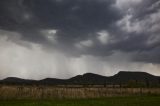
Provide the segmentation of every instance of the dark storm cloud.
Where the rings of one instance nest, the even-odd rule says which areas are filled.
[[[92,37],[93,36],[94,36],[97,31],[106,29],[110,27],[114,22],[121,18],[121,16],[118,11],[112,5],[116,2],[113,0],[59,0],[13,0],[1,0],[1,12],[0,25],[1,29],[16,31],[22,34],[22,39],[31,41],[35,42],[39,42],[43,43],[46,42],[46,38],[42,35],[40,31],[42,30],[49,29],[56,29],[57,31],[57,39],[60,43],[59,45],[64,48],[66,48],[63,46],[68,46],[68,47],[73,46],[75,42]]]
[[[159,64],[160,62],[160,58],[159,53],[160,55],[160,47],[158,47],[154,49],[153,50],[140,52],[135,54],[134,60],[137,61],[148,62],[155,63]]]
[[[134,14],[134,18],[142,19],[153,13],[157,12],[157,11],[159,8],[160,7],[159,0],[146,0],[136,6],[132,8],[134,9],[134,11],[133,16]]]
[[[27,40],[33,40],[37,42],[39,40],[46,40],[38,31],[46,29],[54,29],[58,30],[57,35],[58,35],[58,39],[60,42],[67,43],[72,43],[78,40],[84,39],[91,35],[91,34],[96,32],[107,28],[111,26],[110,25],[121,17],[117,10],[111,6],[116,2],[113,0],[59,0],[13,0],[1,0],[1,10],[0,25],[1,29],[17,31],[21,33],[22,33],[23,38]]]
[[[86,54],[100,56],[105,56],[112,55],[116,51],[118,51],[130,53],[134,53],[133,60],[136,61],[159,63],[158,59],[160,58],[159,54],[158,56],[160,43],[156,39],[160,39],[160,33],[158,27],[160,27],[160,21],[157,17],[160,9],[160,4],[159,0],[143,0],[139,4],[129,7],[128,10],[121,10],[115,6],[117,0],[0,0],[0,29],[11,31],[15,31],[21,34],[23,40],[25,40],[38,43],[47,44],[47,42],[49,46],[55,46],[55,45],[49,44],[45,36],[40,32],[46,30],[50,30],[54,29],[57,30],[56,36],[58,44],[56,45],[60,50],[63,50],[67,53],[77,55]],[[107,31],[110,35],[102,35],[102,39],[108,36],[106,39],[113,40],[113,42],[107,42],[104,44],[96,38],[101,35],[97,34],[102,31]],[[91,47],[86,48],[82,50],[80,48],[76,48],[75,44],[82,46],[88,45],[81,41],[91,40],[90,42]],[[118,21],[124,20],[120,25],[117,25]],[[131,17],[127,21],[127,16]],[[154,55],[154,58],[151,58],[151,55]],[[92,41],[94,45],[91,45]]]
[[[119,39],[118,40],[116,43],[109,45],[112,51],[113,50],[120,50],[120,51],[134,54],[132,58],[134,60],[132,61],[137,61],[153,63],[160,63],[160,57],[159,53],[160,49],[160,31],[158,27],[160,27],[160,18],[159,20],[160,12],[160,1],[158,0],[149,1],[151,0],[144,0],[136,6],[131,7],[127,10],[131,10],[131,12],[129,11],[126,12],[126,15],[123,17],[127,19],[125,21],[124,19],[123,25],[116,27],[115,26],[116,30],[114,33],[115,39]],[[125,27],[124,30],[118,30],[120,29],[124,29],[119,27]],[[127,16],[131,17],[130,18],[126,18]]]
[[[75,31],[80,30],[83,32],[88,32],[89,30],[94,31],[94,30],[103,29],[107,27],[113,22],[119,18],[117,11],[112,8],[112,4],[114,3],[114,0],[66,0],[68,1],[60,0],[13,0],[15,1],[9,0],[1,0],[1,16],[0,20],[1,26],[2,28],[11,29],[19,29],[21,30],[27,28],[33,28],[37,29],[38,28],[49,29],[53,28],[58,29],[65,31],[71,30]]]

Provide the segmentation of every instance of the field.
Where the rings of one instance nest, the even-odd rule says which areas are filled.
[[[160,102],[160,96],[131,96],[129,97],[113,97],[94,99],[68,99],[46,100],[6,100],[0,101],[0,106],[159,106]]]
[[[117,88],[97,87],[65,87],[45,86],[1,86],[0,89],[0,106],[158,106],[160,103],[160,88]]]
[[[131,96],[148,95],[160,95],[160,88],[118,88],[96,87],[88,87],[84,88],[64,87],[44,86],[1,86],[0,89],[0,98],[1,100],[12,99],[55,99],[81,99],[86,98],[84,99],[91,98],[103,98],[107,97],[124,96],[128,96],[133,95]]]

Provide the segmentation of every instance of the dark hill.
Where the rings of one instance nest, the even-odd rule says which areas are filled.
[[[67,80],[69,82],[67,83],[74,84],[92,84],[90,85],[94,84],[96,84],[100,85],[105,83],[103,82],[105,82],[107,77],[95,74],[91,73],[87,73],[85,74],[76,76],[71,78]]]
[[[133,82],[148,83],[156,84],[160,84],[160,77],[152,75],[148,73],[144,72],[128,72],[123,71],[119,72],[119,73],[115,75],[110,77],[108,81],[114,83],[115,84],[124,83],[125,84],[132,81]]]
[[[53,78],[45,78],[47,79],[40,80],[38,83],[38,84],[45,85],[63,85],[67,82],[65,80]]]
[[[0,81],[1,84],[29,84],[46,85],[108,85],[116,85],[125,84],[125,85],[129,83],[130,82],[139,83],[156,85],[160,85],[160,77],[149,74],[145,72],[128,72],[122,71],[112,76],[108,77],[96,74],[91,73],[87,73],[82,75],[78,75],[69,79],[62,79],[48,78],[41,80],[38,81],[34,80],[29,80],[23,79],[12,77],[10,77]]]
[[[1,84],[14,84],[12,85],[19,84],[34,84],[38,81],[34,80],[23,79],[14,77],[13,77],[9,77],[0,81]]]

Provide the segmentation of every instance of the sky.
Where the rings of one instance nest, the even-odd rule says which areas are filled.
[[[8,77],[17,77],[29,79],[41,79],[49,77],[52,78],[69,78],[79,74],[89,73],[94,73],[107,76],[111,76],[120,71],[141,71],[150,73],[154,75],[160,76],[160,0],[0,0],[0,79]]]

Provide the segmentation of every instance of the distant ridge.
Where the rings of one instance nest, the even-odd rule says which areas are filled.
[[[62,85],[118,85],[122,84],[125,85],[130,83],[134,84],[132,83],[147,85],[160,85],[160,78],[159,76],[155,76],[145,72],[134,72],[124,71],[120,71],[120,72],[116,74],[113,76],[108,77],[92,73],[86,73],[82,75],[78,75],[74,77],[68,79],[64,79],[48,78],[41,80],[30,80],[24,79],[13,77],[9,77],[5,79],[1,80],[0,79],[0,84],[9,84],[28,85]]]
[[[144,82],[149,81],[151,83],[159,83],[160,81],[160,77],[159,76],[155,76],[150,74],[146,72],[132,72],[124,71],[120,71],[120,72],[111,77],[110,78],[111,81],[119,83],[121,82],[122,83],[127,83],[129,81],[133,81]]]

